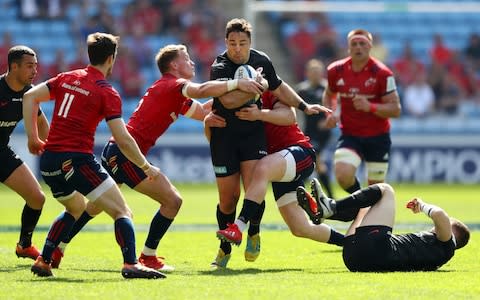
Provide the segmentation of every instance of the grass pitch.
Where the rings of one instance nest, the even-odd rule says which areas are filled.
[[[474,229],[469,245],[457,252],[453,259],[436,272],[406,272],[366,274],[348,272],[342,261],[340,248],[294,237],[286,229],[269,192],[262,231],[262,253],[255,263],[246,262],[243,257],[244,243],[239,247],[234,247],[228,270],[212,271],[209,266],[218,248],[218,241],[215,237],[215,210],[217,195],[215,185],[177,185],[184,198],[184,204],[171,229],[161,241],[158,254],[166,257],[168,262],[177,268],[165,280],[126,280],[121,277],[121,254],[116,244],[111,220],[105,215],[98,216],[70,243],[60,269],[54,270],[55,278],[37,278],[30,273],[31,260],[17,259],[14,253],[14,246],[18,238],[18,227],[23,201],[4,186],[0,187],[0,231],[0,299],[113,299],[321,299],[343,299],[353,297],[357,299],[476,299],[480,293],[480,264],[478,260],[480,234],[478,230],[480,203],[477,198],[479,186],[441,185],[394,185],[397,192],[397,231],[427,229],[432,225],[423,215],[413,215],[404,208],[405,202],[415,195],[444,207],[450,215],[465,221]],[[122,188],[133,213],[137,231],[137,253],[141,251],[150,220],[158,206],[151,200],[126,188]],[[42,247],[49,225],[62,209],[45,186],[47,202],[33,239],[37,246]],[[345,196],[343,192],[337,190],[337,197]],[[331,223],[342,229],[345,224]]]

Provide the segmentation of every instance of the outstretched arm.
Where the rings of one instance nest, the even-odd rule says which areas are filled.
[[[426,203],[422,199],[418,198],[414,198],[405,205],[414,213],[422,212],[431,218],[434,223],[434,230],[437,236],[437,239],[444,242],[448,241],[452,236],[452,232],[449,215],[441,208],[437,206]]]
[[[281,126],[286,126],[294,124],[296,121],[296,114],[294,109],[286,105],[281,102],[276,102],[273,109],[259,109],[258,106],[253,104],[248,107],[243,108],[239,111],[235,112],[235,114],[239,119],[243,120],[254,121],[259,120]]]
[[[245,79],[236,79],[225,81],[221,81],[213,80],[205,82],[200,84],[191,82],[186,83],[182,91],[185,97],[194,98],[218,97],[225,94],[236,90],[241,91],[245,93],[256,94],[261,94],[263,90],[262,84],[253,79],[243,78]]]

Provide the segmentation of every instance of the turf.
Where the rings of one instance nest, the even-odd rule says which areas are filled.
[[[234,247],[228,270],[213,271],[208,267],[217,252],[218,242],[214,234],[216,195],[215,185],[177,185],[184,198],[184,204],[170,232],[166,234],[160,245],[159,254],[166,257],[169,264],[175,265],[176,270],[164,280],[125,280],[120,276],[121,254],[115,242],[110,219],[104,215],[97,217],[70,243],[60,269],[54,270],[55,278],[35,278],[29,271],[32,261],[27,259],[17,259],[14,253],[14,245],[18,238],[18,225],[23,202],[13,193],[4,187],[0,187],[0,231],[0,299],[112,299],[322,299],[343,299],[352,297],[360,299],[474,299],[480,295],[480,264],[478,260],[480,231],[474,231],[469,246],[457,252],[453,259],[436,272],[406,272],[368,274],[348,272],[342,262],[340,248],[294,237],[286,230],[270,195],[267,198],[267,207],[262,230],[262,253],[256,262],[250,264],[243,259],[244,243],[239,248]],[[420,196],[445,208],[451,215],[466,221],[472,227],[477,227],[480,202],[475,198],[479,187],[454,185],[396,185],[398,200],[398,224],[428,229],[428,218],[412,214],[403,208],[405,201],[414,196]],[[137,232],[137,249],[142,247],[150,219],[158,206],[148,199],[127,189],[122,189],[134,213]],[[48,199],[33,241],[41,247],[50,223],[63,208],[51,198],[49,191],[45,189]],[[337,195],[341,197],[344,193],[337,190]],[[407,229],[399,225],[399,231]],[[343,224],[332,223],[337,227]]]

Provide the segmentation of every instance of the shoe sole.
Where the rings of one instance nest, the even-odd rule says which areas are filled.
[[[297,201],[298,203],[301,207],[307,214],[308,215],[310,220],[316,225],[317,225],[321,224],[321,220],[315,215],[312,212],[310,208],[309,202],[307,199],[306,192],[304,188],[300,187],[296,190],[297,197]]]
[[[234,241],[218,233],[216,235],[218,239],[220,239],[222,241],[230,243],[235,245],[238,246],[241,244],[241,241]]]
[[[54,274],[50,271],[44,271],[46,270],[42,268],[37,266],[32,266],[31,269],[32,273],[40,277],[52,277],[53,275]]]

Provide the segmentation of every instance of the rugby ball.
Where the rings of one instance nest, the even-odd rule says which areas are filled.
[[[236,70],[234,75],[234,79],[243,79],[247,78],[254,79],[257,77],[257,73],[255,69],[251,66],[246,64],[244,65],[240,65]],[[254,99],[251,100],[255,101],[258,100],[260,98],[260,94],[257,94]]]

